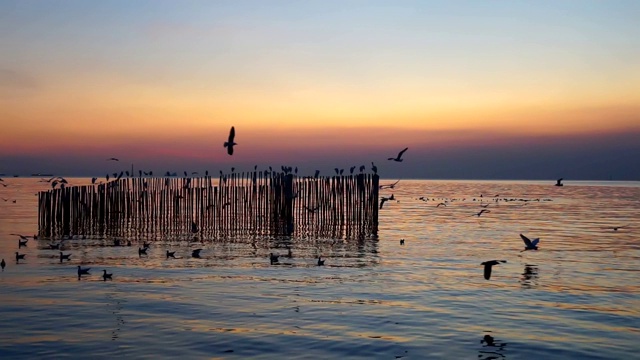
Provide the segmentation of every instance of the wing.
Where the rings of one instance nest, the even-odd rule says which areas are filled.
[[[232,125],[232,127],[230,131],[228,141],[229,143],[233,143],[235,135],[235,129]]]
[[[531,240],[522,234],[520,234],[520,236],[524,242],[527,247],[529,247],[533,246]]]
[[[484,267],[484,278],[487,280],[489,280],[491,275],[492,267],[491,265],[487,264]]]
[[[401,158],[404,152],[406,152],[408,149],[408,147],[404,149],[400,152],[399,151],[398,158]]]
[[[540,239],[538,238],[534,239],[532,242],[531,240],[531,245],[533,246],[537,246],[537,243],[538,245]]]

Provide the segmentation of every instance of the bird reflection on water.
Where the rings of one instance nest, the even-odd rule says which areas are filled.
[[[538,281],[539,277],[538,272],[538,265],[532,265],[526,264],[523,271],[520,281],[521,287],[527,289],[536,288],[538,285]]]

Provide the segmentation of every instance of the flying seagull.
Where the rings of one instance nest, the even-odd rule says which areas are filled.
[[[626,225],[622,226],[610,227],[605,227],[602,229],[610,229],[614,231],[618,231],[620,229],[628,227],[630,225]]]
[[[532,250],[538,250],[538,248],[537,244],[538,244],[540,239],[538,238],[533,239],[535,240],[531,240],[522,234],[520,234],[520,236],[525,244],[525,249],[521,251]]]
[[[563,186],[563,182],[562,184],[563,178],[559,178],[558,180],[557,178],[557,184],[556,182],[555,186]]]
[[[508,261],[504,260],[492,260],[490,261],[486,261],[480,264],[485,266],[484,267],[484,279],[489,280],[491,276],[492,266],[497,265],[500,263],[505,263]]]
[[[234,142],[235,132],[235,128],[232,126],[229,134],[228,141],[224,143],[224,147],[226,147],[229,155],[233,155],[233,146],[238,144]]]
[[[488,213],[492,211],[486,209],[482,209],[479,213],[475,214],[475,215],[479,217],[484,213]]]
[[[401,162],[404,160],[400,157],[402,157],[403,153],[407,151],[408,149],[408,147],[399,152],[396,158],[388,158],[388,160],[392,160],[397,162]]]
[[[119,161],[119,159],[114,157],[110,157],[112,158],[107,159],[107,161]]]

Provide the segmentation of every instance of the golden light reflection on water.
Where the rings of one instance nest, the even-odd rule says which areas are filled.
[[[137,255],[137,248],[145,239],[133,239],[132,247],[111,247],[112,239],[68,240],[62,252],[73,254],[69,262],[59,263],[58,251],[47,248],[50,240],[32,240],[18,251],[28,254],[23,264],[15,265],[17,238],[9,233],[32,234],[36,228],[34,192],[44,186],[35,180],[12,180],[16,204],[0,202],[0,254],[9,264],[0,277],[2,317],[17,324],[15,333],[0,332],[2,344],[31,344],[35,350],[40,342],[62,342],[81,355],[84,350],[74,343],[80,339],[88,343],[105,340],[121,342],[124,355],[137,357],[159,348],[211,342],[237,356],[254,357],[256,351],[273,356],[313,350],[313,355],[328,357],[359,355],[386,357],[433,353],[446,357],[469,358],[488,348],[476,345],[488,330],[507,345],[501,354],[523,358],[550,356],[560,347],[570,357],[585,356],[597,350],[607,358],[632,357],[640,321],[640,286],[637,281],[640,229],[634,226],[640,219],[640,185],[617,186],[568,184],[561,189],[544,182],[401,181],[394,190],[382,190],[383,197],[393,193],[398,201],[386,203],[380,213],[380,236],[378,241],[357,245],[330,241],[294,242],[293,255],[277,266],[269,265],[268,252],[284,252],[279,242],[241,240],[234,243],[203,242],[203,259],[189,258],[193,244],[172,240],[154,240],[146,257]],[[92,317],[91,330],[78,335],[73,342],[57,335],[57,331],[71,331],[70,327],[85,324]],[[490,281],[483,280],[481,262],[492,259],[508,260],[494,267]],[[541,238],[538,251],[525,251],[519,233]],[[187,352],[192,357],[225,357],[204,349]],[[75,266],[92,267],[92,274],[78,281]],[[114,273],[113,281],[102,282],[101,269]],[[165,249],[177,250],[179,259],[165,259]],[[314,266],[319,253],[328,261],[325,267]],[[41,323],[42,316],[57,319],[53,322]],[[117,354],[108,347],[103,356]],[[491,210],[477,217],[480,208]],[[611,228],[631,224],[616,231]]]

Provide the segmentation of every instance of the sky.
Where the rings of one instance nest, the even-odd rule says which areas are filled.
[[[57,175],[93,176],[131,168],[163,172],[242,170],[290,165],[307,174],[374,162],[383,177],[450,179],[582,179],[640,180],[640,1],[212,1],[62,1],[1,0],[0,9],[0,174],[53,173]],[[235,126],[237,147],[232,157],[222,147],[231,126]],[[408,146],[402,163],[387,161]],[[119,163],[105,161],[117,156]]]

